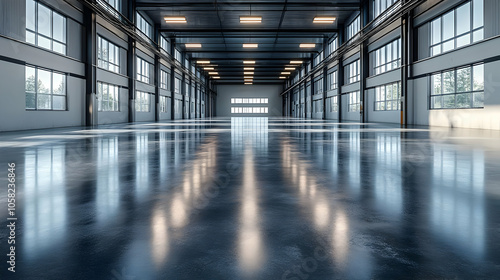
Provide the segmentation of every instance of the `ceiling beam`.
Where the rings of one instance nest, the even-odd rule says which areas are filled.
[[[214,7],[214,1],[187,2],[177,1],[169,1],[167,2],[136,2],[136,8],[139,9],[151,7],[157,8],[166,7],[180,7],[184,6],[195,7]],[[315,7],[331,7],[359,9],[360,7],[359,3],[347,2],[336,2],[332,1],[324,2],[310,2],[304,1],[302,2],[297,2],[289,3],[288,5],[296,6]],[[219,2],[218,5],[239,6],[265,6],[282,5],[285,3],[282,1],[250,1],[252,2],[244,1],[232,1],[230,2]]]

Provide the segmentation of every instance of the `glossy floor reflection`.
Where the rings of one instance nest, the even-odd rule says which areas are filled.
[[[0,178],[6,186],[7,162],[15,162],[18,187],[17,271],[14,278],[3,268],[0,279],[336,279],[495,279],[500,273],[500,132],[419,127],[407,128],[379,124],[337,123],[333,121],[255,118],[224,119],[127,124],[100,127],[96,129],[70,128],[0,134]],[[0,230],[0,252],[7,252],[7,230]],[[6,211],[0,211],[0,219],[7,220]],[[7,192],[1,192],[0,199],[6,202]]]

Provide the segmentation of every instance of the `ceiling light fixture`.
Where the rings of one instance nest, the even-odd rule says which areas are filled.
[[[285,67],[284,70],[295,70],[295,67]]]
[[[209,75],[218,75],[218,72],[209,72]]]
[[[280,76],[279,79],[285,79],[288,78],[284,76]]]
[[[262,17],[260,16],[240,16],[240,23],[261,23],[262,21]]]
[[[317,44],[311,43],[303,43],[298,46],[301,48],[314,48],[316,45]]]
[[[254,43],[244,43],[243,46],[243,48],[258,48],[258,44]]]
[[[316,17],[313,19],[313,23],[320,23],[329,24],[333,23],[336,19],[336,17]]]
[[[281,72],[281,75],[287,75],[291,74],[291,72]]]
[[[187,48],[201,48],[202,46],[202,44],[198,43],[186,43],[185,46]]]
[[[186,17],[182,16],[170,16],[168,17],[164,17],[165,22],[168,23],[187,23]]]
[[[214,76],[211,78],[216,79],[220,79],[220,77],[218,76]]]
[[[300,61],[296,61],[292,60],[291,62],[290,60],[290,64],[301,64],[304,62]]]
[[[255,64],[255,61],[243,61],[244,64]]]
[[[254,83],[250,82],[246,82],[243,84],[248,85],[252,85]]]
[[[201,60],[196,62],[198,64],[210,64],[210,61],[207,61]]]
[[[253,82],[253,79],[244,79],[245,82]]]
[[[244,70],[254,70],[254,67],[244,67]]]
[[[205,67],[202,69],[207,70],[213,70],[216,68],[212,67]]]
[[[244,75],[254,75],[254,72],[244,72]]]
[[[253,76],[244,76],[244,79],[253,79]]]

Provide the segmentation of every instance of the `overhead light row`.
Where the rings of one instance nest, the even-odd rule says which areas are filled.
[[[201,48],[203,44],[199,43],[186,43],[185,46],[187,48]],[[312,43],[303,43],[298,46],[301,48],[315,48],[316,46],[316,44]],[[243,48],[258,48],[259,44],[255,43],[245,43],[241,46],[243,46]]]
[[[250,23],[261,23],[262,21],[262,17],[260,16],[240,16],[240,23],[245,24]],[[165,16],[164,19],[166,23],[187,23],[187,20],[185,16]],[[336,17],[326,16],[322,17],[316,17],[313,19],[313,23],[327,24],[331,24],[332,23],[336,20]]]

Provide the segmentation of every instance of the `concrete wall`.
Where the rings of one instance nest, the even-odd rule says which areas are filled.
[[[216,117],[228,117],[232,116],[241,117],[248,116],[252,117],[273,116],[282,116],[282,101],[280,95],[283,89],[281,85],[219,85],[217,89]],[[231,98],[235,97],[262,98],[269,98],[269,102],[267,105],[269,109],[268,114],[231,114]],[[255,107],[260,107],[265,106],[265,104],[256,104]],[[245,104],[239,104],[243,107]]]

